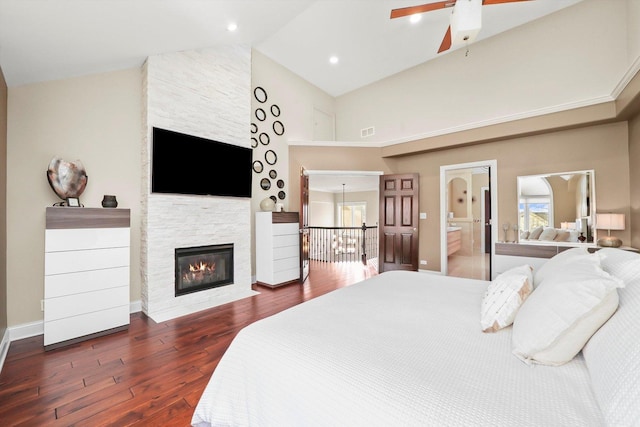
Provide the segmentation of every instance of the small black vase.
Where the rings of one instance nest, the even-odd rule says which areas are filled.
[[[104,195],[102,202],[102,206],[105,208],[116,208],[118,205],[118,203],[115,195]]]

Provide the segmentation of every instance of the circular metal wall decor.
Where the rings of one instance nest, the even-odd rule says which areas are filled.
[[[250,138],[252,139],[252,148],[256,148],[258,145],[258,140],[254,137]]]
[[[271,112],[274,117],[279,117],[280,115],[280,109],[277,104],[273,104],[270,108]]]
[[[260,133],[259,138],[260,143],[264,145],[268,145],[270,142],[270,138],[268,134],[264,133]]]
[[[280,200],[284,200],[286,196],[286,193],[283,191],[279,191],[278,193],[278,197]]]
[[[283,188],[284,186],[284,181],[281,179],[280,178],[277,182],[277,187],[279,188]]]
[[[257,160],[252,163],[252,165],[253,171],[256,173],[261,173],[263,170],[263,164],[261,161]]]
[[[262,178],[260,185],[263,190],[268,190],[271,188],[271,184],[270,180],[266,178]]]
[[[264,121],[266,119],[266,115],[265,111],[261,108],[257,108],[259,109],[256,109],[255,114],[256,118],[260,121]]]
[[[269,171],[269,174],[270,178],[275,179],[277,177],[277,173],[276,170],[273,169]]]
[[[265,153],[265,159],[266,163],[270,165],[274,165],[277,161],[277,157],[276,153],[272,150],[267,150]]]
[[[255,134],[256,132],[257,134],[258,129],[257,125],[255,123],[251,123],[251,133]]]
[[[271,194],[270,198],[275,204],[277,201],[277,200],[276,196],[272,195]]]
[[[280,121],[274,121],[272,126],[273,128],[274,133],[277,135],[283,135],[284,133],[284,126],[282,122]]]
[[[265,90],[261,87],[256,87],[254,90],[254,96],[257,101],[261,103],[263,103],[267,101],[267,94]]]

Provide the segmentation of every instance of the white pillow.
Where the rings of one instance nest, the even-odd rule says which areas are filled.
[[[547,261],[534,272],[534,287],[536,287],[547,277],[554,276],[559,271],[563,271],[568,262],[585,257],[591,256],[591,258],[586,258],[595,263],[600,263],[600,258],[589,253],[586,247],[577,247],[575,248],[569,249],[559,253]]]
[[[544,228],[541,234],[539,235],[538,240],[543,241],[553,241],[557,233],[557,231],[553,228],[547,227],[549,228]]]
[[[616,248],[602,248],[597,253],[601,260],[601,265],[604,270],[613,275],[622,279],[626,283],[640,277],[640,269],[633,269],[634,262],[640,262],[640,254],[637,253]]]
[[[533,240],[538,240],[540,235],[543,231],[543,227],[542,226],[538,226],[532,230],[531,231],[529,235],[528,239]]]
[[[570,242],[577,242],[579,241],[578,238],[580,234],[577,230],[571,230],[569,231],[570,235],[567,241]]]
[[[481,312],[481,324],[483,332],[494,332],[512,324],[518,310],[524,301],[533,289],[533,278],[532,274],[533,268],[529,265],[522,265],[524,266],[515,267],[499,275],[491,282],[486,291],[482,301]]]
[[[513,325],[512,341],[514,354],[524,362],[558,366],[570,361],[582,348],[589,339],[609,318],[615,311],[618,305],[618,297],[617,288],[625,286],[623,281],[608,274],[595,262],[574,262],[567,263],[564,269],[545,279],[543,283],[533,291],[517,312]]]
[[[640,256],[636,255],[635,259],[625,259],[620,262],[617,272],[625,277],[625,287],[618,290],[619,298],[619,309],[592,337],[582,350],[591,379],[592,387],[605,421],[608,426],[640,426],[640,347],[640,323],[638,319],[640,311]]]

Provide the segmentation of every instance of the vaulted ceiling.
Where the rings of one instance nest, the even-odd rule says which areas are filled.
[[[390,19],[391,9],[433,2],[421,0],[107,0],[0,0],[0,63],[8,85],[13,86],[139,66],[148,55],[210,47],[220,44],[237,43],[248,44],[331,95],[338,96],[401,71],[454,51],[463,46],[438,54],[437,50],[449,24],[450,8],[423,13],[419,22],[412,24],[408,18]],[[476,41],[507,33],[510,29],[577,3],[583,0],[533,0],[482,7],[482,29]],[[237,24],[237,31],[228,31],[227,26],[232,22]],[[328,63],[331,56],[339,58],[336,64]]]

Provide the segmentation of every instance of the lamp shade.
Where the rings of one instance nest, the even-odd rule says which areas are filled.
[[[625,214],[603,213],[605,214],[596,214],[596,226],[598,229],[615,230],[625,230]]]

